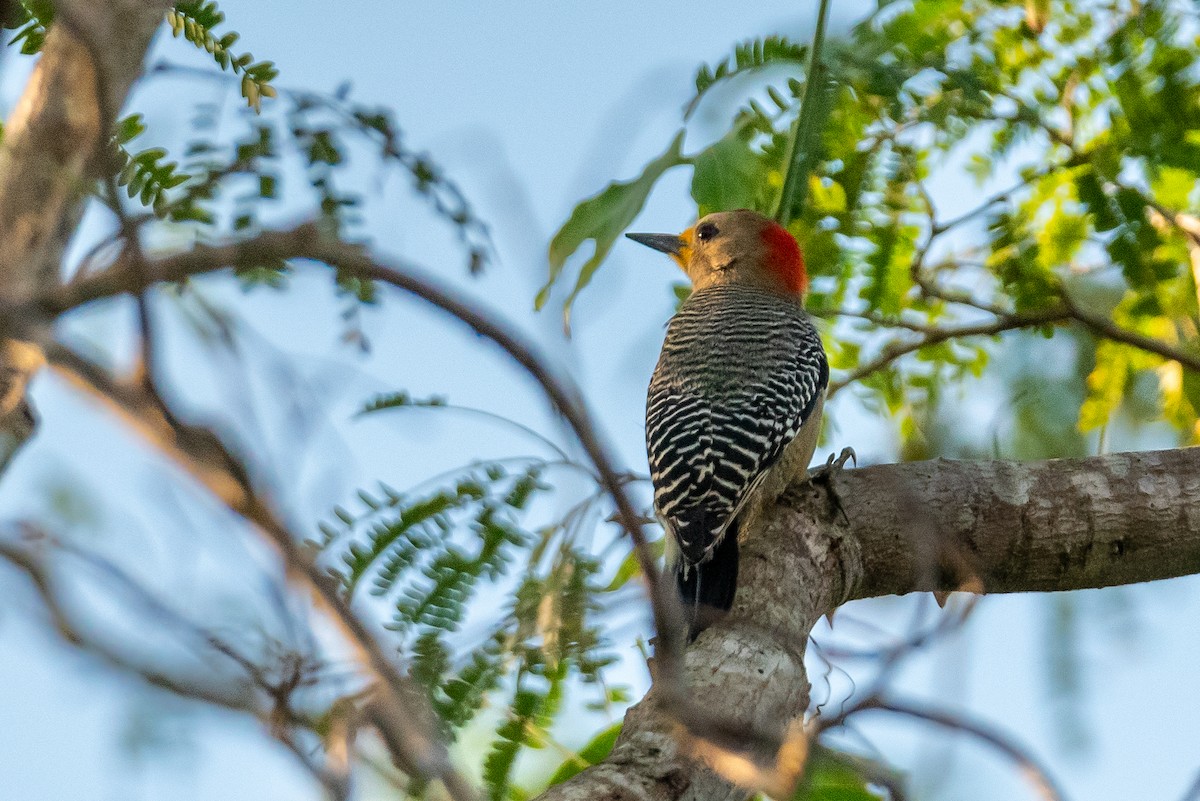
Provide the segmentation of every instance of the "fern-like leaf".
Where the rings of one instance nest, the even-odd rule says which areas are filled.
[[[395,392],[379,395],[364,405],[359,413],[364,414],[393,409],[404,408],[430,408],[443,407],[447,405],[447,399],[442,396],[435,396],[425,399],[414,398],[406,391]]]
[[[695,76],[696,93],[685,108],[685,119],[690,116],[706,93],[716,84],[728,79],[776,64],[784,64],[805,66],[809,47],[780,36],[769,36],[764,38],[750,40],[736,46],[732,54],[714,65],[702,65]]]
[[[124,118],[117,123],[111,145],[111,166],[116,175],[116,184],[125,189],[129,199],[137,198],[142,205],[148,207],[160,218],[172,217],[168,192],[191,179],[193,175],[179,170],[176,162],[167,160],[168,152],[162,148],[149,148],[133,154],[125,147],[145,130],[141,115],[135,114]]]
[[[242,75],[241,92],[249,107],[260,113],[262,97],[276,97],[276,91],[270,82],[279,75],[272,61],[256,62],[249,52],[238,54],[231,49],[239,39],[239,34],[231,31],[218,37],[213,31],[224,22],[225,17],[213,0],[180,0],[166,15],[174,37],[183,37],[198,48],[209,53],[221,68]]]

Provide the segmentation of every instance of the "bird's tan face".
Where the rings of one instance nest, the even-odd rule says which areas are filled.
[[[799,249],[791,235],[774,221],[748,210],[711,213],[678,236],[630,234],[630,238],[671,255],[689,277],[695,291],[718,285],[731,284],[756,287],[783,294],[802,296],[807,284]]]

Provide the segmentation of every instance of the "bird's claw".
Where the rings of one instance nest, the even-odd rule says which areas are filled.
[[[830,454],[825,465],[815,471],[812,477],[814,479],[823,479],[827,480],[834,472],[842,470],[847,462],[853,462],[854,466],[857,467],[857,459],[855,451],[849,447],[844,447],[839,455]]]
[[[846,463],[851,460],[857,468],[857,459],[855,451],[851,447],[846,447],[836,456],[831,453],[825,465],[815,470],[812,475],[810,480],[816,483],[820,483],[825,485],[829,493],[831,503],[847,524],[850,522],[841,503],[836,490],[833,485],[832,479],[835,473],[843,470]]]

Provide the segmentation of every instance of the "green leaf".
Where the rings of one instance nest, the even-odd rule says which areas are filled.
[[[587,767],[597,764],[607,757],[611,751],[622,728],[622,723],[618,722],[598,734],[573,757],[564,762],[549,779],[548,786],[554,786],[570,779]]]
[[[359,410],[359,414],[367,414],[380,411],[401,408],[420,408],[443,407],[448,403],[446,396],[432,396],[425,399],[415,398],[405,391],[379,394],[367,403]]]
[[[1160,169],[1152,184],[1156,198],[1169,209],[1180,210],[1192,208],[1191,199],[1195,193],[1198,183],[1197,176],[1193,171],[1168,166]]]
[[[853,766],[860,758],[840,754],[826,747],[818,746],[810,753],[802,780],[791,801],[880,801],[880,796],[868,790],[868,779]],[[880,770],[889,770],[881,765]]]
[[[1046,222],[1037,231],[1035,237],[1039,250],[1039,258],[1043,266],[1048,269],[1068,265],[1086,240],[1089,231],[1086,217],[1066,211],[1060,202]]]
[[[1193,418],[1200,417],[1200,376],[1193,371],[1184,369],[1182,371],[1181,390],[1183,395],[1191,406]],[[1193,436],[1200,435],[1200,430],[1194,431]]]
[[[150,148],[140,152],[132,157],[133,162],[141,164],[149,165],[166,156],[168,151],[160,147]]]
[[[770,36],[764,38],[750,40],[736,46],[732,56],[712,66],[702,65],[695,78],[696,93],[685,109],[684,113],[685,119],[690,117],[707,91],[718,82],[775,64],[805,65],[808,49],[806,45],[794,43],[784,37]]]
[[[276,97],[276,92],[269,82],[279,74],[271,61],[255,63],[251,53],[235,55],[228,49],[240,39],[236,32],[228,32],[218,37],[213,30],[224,22],[224,15],[212,0],[176,0],[174,8],[167,13],[167,21],[175,38],[182,36],[197,48],[209,53],[223,71],[232,67],[234,73],[242,71],[241,92],[249,107],[257,112],[261,111],[261,97]]]
[[[677,282],[672,285],[672,292],[676,300],[676,310],[689,298],[692,291],[691,283],[686,282]]]
[[[118,144],[124,145],[129,143],[133,139],[145,131],[142,114],[133,114],[124,118],[118,122],[115,133],[115,137]]]
[[[819,5],[808,70],[800,111],[793,126],[791,145],[784,167],[784,180],[774,218],[786,227],[802,214],[810,177],[820,157],[821,140],[832,106],[832,85],[827,74],[827,68],[821,57],[829,0],[821,0]]]
[[[550,274],[547,282],[538,293],[535,302],[535,310],[543,308],[568,259],[588,240],[596,242],[593,254],[583,265],[574,288],[564,304],[564,320],[569,321],[570,308],[578,294],[590,281],[618,237],[632,222],[640,212],[653,186],[666,171],[687,161],[682,154],[684,131],[680,131],[666,152],[646,166],[641,175],[632,181],[612,183],[597,195],[577,205],[570,217],[554,236],[549,247]]]
[[[630,551],[619,567],[610,583],[604,588],[602,592],[613,592],[624,586],[633,577],[640,574],[640,564],[636,551]],[[649,548],[656,558],[661,558],[665,545],[665,540],[660,539],[649,544]]]
[[[1105,340],[1098,343],[1095,353],[1096,360],[1094,368],[1087,377],[1087,395],[1079,410],[1078,427],[1081,432],[1088,432],[1108,425],[1123,401],[1131,375],[1129,347]]]
[[[736,127],[723,137],[694,157],[694,171],[690,194],[699,207],[698,218],[713,212],[755,207],[763,180],[761,158],[752,150],[747,133]]]
[[[914,238],[916,234],[914,229],[899,224],[898,220],[893,220],[892,224],[882,227],[877,234],[876,249],[865,258],[868,268],[868,283],[863,287],[862,296],[872,308],[886,315],[895,315],[900,312],[904,295],[911,284],[909,270],[915,250]]]
[[[1098,176],[1093,170],[1081,171],[1077,178],[1076,185],[1077,196],[1093,216],[1093,225],[1098,232],[1110,231],[1119,225],[1120,221],[1114,212],[1112,204],[1105,192]]]

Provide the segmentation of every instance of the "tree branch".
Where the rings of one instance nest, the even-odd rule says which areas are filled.
[[[1128,584],[1200,573],[1200,448],[1183,449],[1025,463],[1006,461],[936,461],[871,467],[839,474],[835,485],[861,550],[862,568],[848,587],[848,599],[927,590],[953,590],[969,572],[980,579],[986,592],[1060,591]]]
[[[568,421],[597,470],[601,485],[617,506],[617,518],[631,536],[650,588],[659,636],[657,652],[659,674],[665,688],[679,686],[668,678],[677,675],[681,627],[676,597],[659,582],[656,566],[642,531],[642,522],[625,490],[623,475],[616,470],[576,390],[553,374],[529,345],[478,309],[458,299],[426,279],[378,263],[357,247],[322,238],[315,226],[305,225],[292,231],[266,233],[246,242],[219,247],[202,247],[156,261],[147,259],[134,243],[110,270],[41,294],[33,303],[11,305],[5,318],[18,331],[34,320],[56,316],[82,303],[127,292],[139,295],[157,282],[178,280],[224,268],[250,263],[266,254],[281,258],[310,258],[361,278],[386,283],[413,294],[446,311],[498,345],[539,383],[553,405]],[[448,783],[462,784],[446,763],[444,750],[429,751],[433,744],[428,737],[412,742],[412,708],[426,709],[403,676],[396,671],[324,573],[320,571],[271,509],[254,495],[245,467],[210,432],[181,425],[143,388],[123,386],[61,346],[46,343],[48,357],[118,406],[161,450],[170,455],[235,512],[249,520],[278,547],[292,571],[306,580],[320,601],[363,653],[360,661],[383,681],[403,704],[375,705],[373,721],[404,766],[417,775],[438,777]],[[712,726],[700,708],[687,708],[683,717],[698,726]],[[457,798],[465,797],[466,788],[450,785]]]
[[[57,282],[62,253],[80,218],[86,189],[95,176],[96,154],[140,70],[144,55],[170,3],[162,0],[57,0],[54,5],[59,22],[49,29],[42,52],[25,89],[7,122],[0,145],[0,292],[0,302],[22,301]],[[32,432],[35,418],[24,397],[25,387],[38,362],[14,357],[11,345],[0,348],[0,395],[5,399],[0,414],[0,471]],[[121,42],[119,47],[92,47],[95,42]]]
[[[127,252],[108,270],[81,278],[70,285],[41,294],[31,306],[7,309],[10,319],[28,318],[42,312],[56,315],[87,302],[126,293],[139,294],[158,282],[173,282],[243,264],[253,264],[267,256],[281,259],[306,258],[325,263],[347,274],[390,285],[418,297],[457,318],[479,334],[493,341],[538,383],[556,410],[565,418],[596,469],[600,484],[616,506],[616,519],[631,538],[651,597],[658,639],[656,653],[663,675],[678,673],[676,664],[681,647],[682,618],[673,589],[659,579],[659,571],[643,530],[643,522],[627,492],[622,472],[618,470],[576,388],[548,369],[544,359],[521,336],[492,319],[486,312],[456,297],[410,267],[398,270],[366,254],[360,247],[322,237],[316,225],[305,224],[291,230],[266,232],[246,241],[218,246],[198,245],[194,249],[158,259],[141,260]]]
[[[1050,309],[1042,312],[1016,313],[1003,316],[994,321],[978,324],[927,329],[922,338],[910,341],[894,341],[885,347],[877,357],[861,365],[838,380],[830,382],[828,392],[830,398],[846,386],[886,367],[902,357],[926,347],[959,338],[978,336],[992,336],[1008,331],[1056,323],[1069,318],[1068,311],[1060,309]]]
[[[1005,332],[1067,322],[1077,322],[1100,337],[1125,344],[1179,363],[1185,368],[1200,373],[1200,355],[1174,346],[1168,343],[1121,327],[1107,317],[1080,307],[1063,292],[1061,305],[1040,311],[1020,313],[1006,313],[986,308],[998,317],[990,322],[967,325],[940,327],[889,319],[866,312],[833,312],[837,316],[859,317],[883,327],[903,328],[924,334],[919,338],[906,341],[896,340],[890,343],[873,359],[860,365],[829,385],[828,396],[832,397],[847,386],[887,367],[901,358],[923,348],[955,339],[979,336],[995,336]],[[948,300],[955,298],[934,293]]]
[[[143,57],[170,4],[162,0],[56,0],[57,24],[50,27],[39,61],[6,126],[0,149],[0,229],[6,233],[0,243],[0,297],[11,300],[27,298],[40,288],[57,281],[58,258],[71,231],[62,229],[97,174],[95,156],[142,66]],[[121,42],[121,47],[93,47],[94,42]]]
[[[1071,317],[1101,337],[1123,343],[1170,360],[1176,361],[1190,370],[1200,372],[1200,356],[1195,353],[1182,350],[1160,340],[1121,327],[1105,316],[1096,314],[1080,307],[1064,294],[1064,301],[1070,313]]]
[[[807,636],[818,619],[847,600],[928,590],[955,590],[972,577],[985,592],[1055,591],[1126,584],[1200,573],[1200,448],[1028,463],[938,461],[878,466],[836,473],[826,483],[796,482],[744,542],[737,595],[732,615],[703,633],[685,655],[688,692],[706,701],[713,715],[782,733],[808,706],[808,683],[802,660]],[[675,725],[655,688],[627,714],[622,733],[608,760],[545,792],[544,799],[733,799],[747,796],[695,760],[693,746],[675,736]],[[775,756],[748,749],[742,757],[768,769],[776,765]]]
[[[352,611],[333,578],[317,564],[295,535],[254,491],[245,467],[210,431],[182,425],[163,414],[157,402],[143,389],[114,382],[105,372],[63,346],[46,343],[48,361],[60,367],[64,376],[78,387],[103,400],[158,449],[238,515],[250,522],[280,552],[290,577],[303,584],[330,621],[341,630],[360,667],[381,685],[364,713],[381,734],[395,763],[412,776],[439,779],[455,801],[469,801],[475,797],[473,790],[452,767],[444,745],[435,737],[434,717],[422,692],[395,666],[362,620]]]
[[[927,708],[918,704],[874,699],[860,707],[860,711],[878,710],[922,720],[951,731],[961,732],[974,737],[1006,756],[1021,768],[1021,772],[1030,782],[1042,801],[1063,801],[1065,796],[1047,770],[1031,755],[1009,738],[984,724],[949,713]]]

